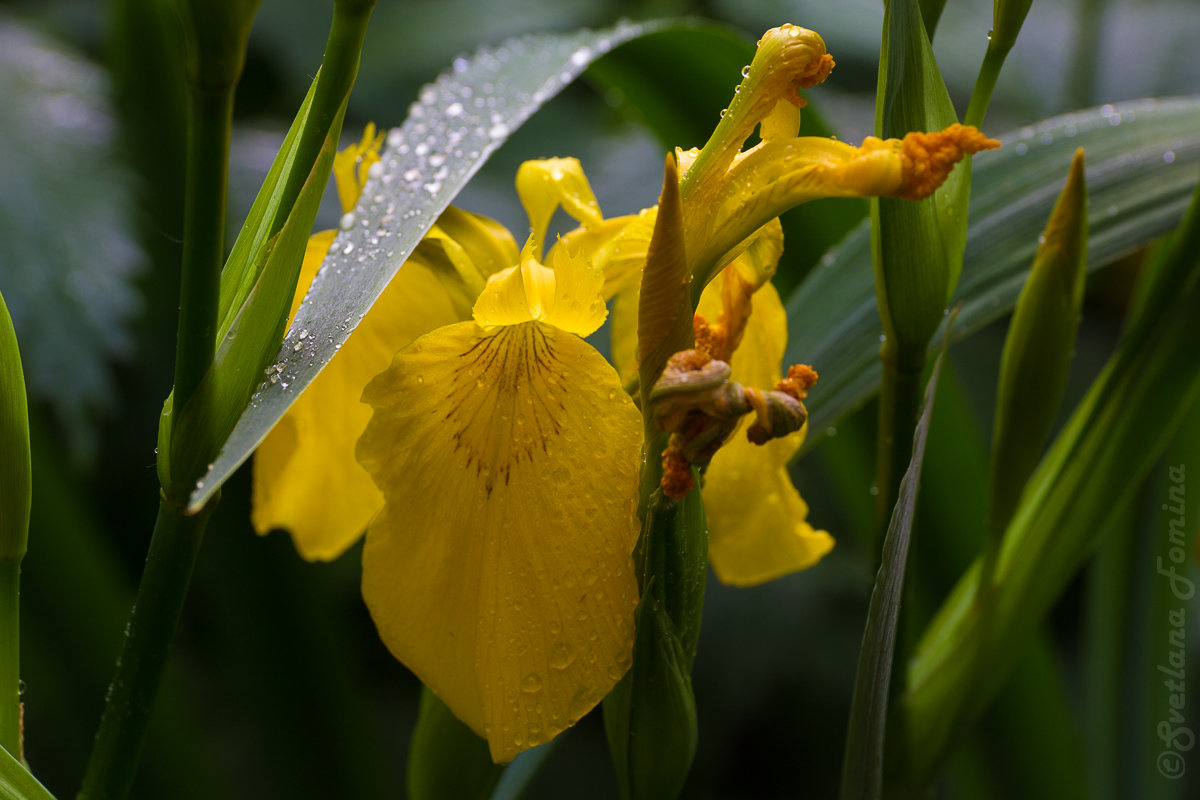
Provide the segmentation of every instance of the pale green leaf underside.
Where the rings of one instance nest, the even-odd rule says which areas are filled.
[[[341,346],[437,218],[477,170],[517,127],[597,58],[625,41],[661,29],[661,24],[626,24],[602,31],[520,37],[454,60],[453,67],[421,91],[402,127],[390,131],[380,165],[373,172],[351,217],[347,218],[284,341],[272,368],[279,380],[263,384],[236,425],[222,451],[190,496],[190,508],[198,509],[250,454]]]
[[[955,298],[964,302],[953,335],[957,340],[1011,311],[1031,265],[1041,231],[1064,181],[1075,148],[1085,147],[1090,204],[1088,269],[1100,267],[1172,230],[1181,219],[1200,171],[1200,97],[1132,101],[1060,116],[1001,136],[1003,149],[975,156],[968,237],[962,274]],[[825,430],[867,400],[879,386],[879,351],[881,328],[876,308],[868,226],[864,223],[831,252],[798,288],[788,302],[789,339],[784,363],[811,363],[822,377],[807,399],[811,432],[806,447],[818,441]]]
[[[53,796],[4,748],[0,746],[0,800],[54,800]]]

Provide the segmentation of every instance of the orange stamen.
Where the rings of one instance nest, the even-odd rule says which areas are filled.
[[[966,126],[956,123],[941,131],[927,132],[912,132],[903,137],[901,154],[903,190],[900,196],[905,199],[918,200],[928,197],[944,182],[957,162],[966,155],[1001,147],[1001,143],[984,135],[973,126]]]

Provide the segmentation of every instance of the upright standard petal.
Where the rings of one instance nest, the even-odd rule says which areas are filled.
[[[369,385],[363,399],[377,410],[358,446],[358,458],[385,495],[386,505],[369,529],[364,556],[363,594],[384,642],[457,716],[488,741],[493,759],[500,763],[566,729],[599,702],[626,671],[631,659],[637,589],[631,554],[637,537],[636,504],[642,420],[605,360],[579,337],[537,321],[486,329],[470,322],[434,330],[398,354],[391,367]]]
[[[808,508],[787,473],[787,463],[803,443],[803,432],[755,446],[740,429],[718,450],[706,472],[703,494],[709,530],[709,555],[715,574],[724,583],[739,586],[753,586],[812,566],[833,548],[834,541],[827,532],[815,530],[806,520]],[[772,387],[781,378],[780,365],[786,343],[786,314],[776,290],[768,281],[752,295],[751,310],[739,344],[731,359],[732,378],[747,385]],[[700,312],[715,320],[721,312],[721,287],[733,266],[712,282],[701,299]]]

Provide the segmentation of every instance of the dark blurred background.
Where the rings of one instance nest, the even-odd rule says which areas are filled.
[[[170,387],[181,231],[183,112],[178,33],[170,16],[135,0],[0,2],[0,286],[17,326],[32,403],[35,500],[23,595],[26,748],[33,771],[57,797],[71,797],[79,783],[152,527],[157,486],[154,449],[158,412]],[[419,684],[381,645],[359,596],[359,547],[330,565],[301,562],[284,533],[257,538],[249,527],[247,468],[228,484],[203,548],[135,792],[137,798],[400,797]],[[795,471],[815,523],[833,533],[840,545],[818,567],[759,588],[733,591],[711,580],[695,677],[702,738],[685,798],[833,797],[871,576],[858,545],[870,526],[874,409],[870,406],[829,431]],[[828,83],[807,95],[840,138],[855,141],[871,132],[882,6],[877,0],[612,2],[547,0],[414,2],[382,0],[374,15],[343,135],[356,140],[364,124],[399,125],[418,90],[461,53],[523,32],[609,26],[620,17],[695,16],[725,24],[751,42],[765,29],[789,21],[819,30],[839,65]],[[1146,96],[1195,93],[1200,87],[1200,12],[1185,0],[1036,2],[999,83],[986,128],[995,134],[1072,109]],[[606,214],[628,213],[656,202],[663,147],[621,100],[584,76],[511,138],[462,194],[457,204],[502,220],[521,238],[527,222],[511,188],[516,165],[528,158],[573,154],[581,159]],[[979,543],[992,398],[1003,325],[994,325],[956,348],[935,417],[913,568],[934,603]],[[320,61],[332,5],[326,0],[265,0],[256,23],[236,108],[228,230],[230,242]],[[1048,665],[1075,726],[1063,748],[1088,759],[1087,610],[1095,589],[1082,577],[1056,608],[1035,671]],[[955,757],[938,791],[952,797],[1044,796],[1005,760],[1014,722],[992,714]],[[528,797],[615,798],[598,713],[563,736]],[[1111,350],[1137,258],[1093,276],[1067,406],[1069,410]],[[960,112],[964,108],[990,28],[991,2],[949,0],[934,46]],[[787,251],[779,282],[793,287],[821,254]],[[1077,796],[1137,796],[1134,776]],[[1157,493],[1151,488],[1127,528],[1154,523]],[[332,227],[339,212],[331,191],[318,227]],[[647,78],[686,86],[690,76],[657,74]],[[716,122],[723,100],[696,111]],[[1180,435],[1194,445],[1200,430]]]

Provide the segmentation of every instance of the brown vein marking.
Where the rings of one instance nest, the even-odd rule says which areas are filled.
[[[499,478],[509,485],[513,467],[523,460],[533,463],[536,450],[548,452],[547,441],[561,431],[560,413],[565,410],[561,394],[567,390],[564,373],[547,330],[538,322],[499,327],[493,332],[484,334],[459,356],[446,395],[447,411],[443,419],[454,426],[455,451],[464,450],[468,468],[474,465],[476,478],[481,477],[489,496]],[[517,418],[524,414],[524,425],[518,425]]]

